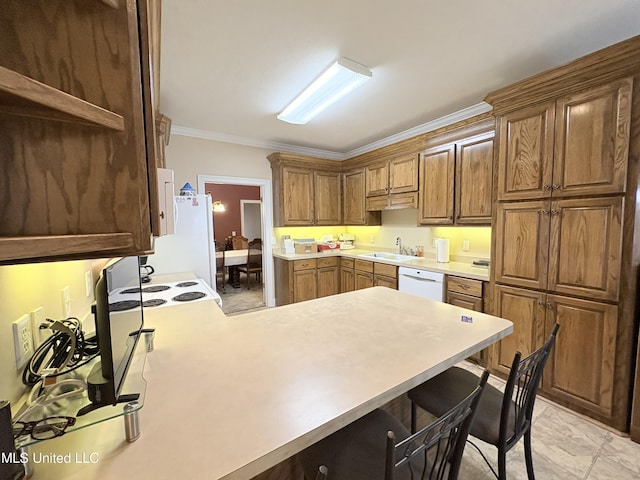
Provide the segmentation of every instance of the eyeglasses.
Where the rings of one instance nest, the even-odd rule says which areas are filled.
[[[13,436],[14,440],[19,437],[25,435],[30,434],[34,440],[44,440],[54,438],[63,435],[68,427],[74,425],[76,421],[76,417],[60,416],[54,416],[45,418],[40,420],[27,422],[17,421],[13,423]]]

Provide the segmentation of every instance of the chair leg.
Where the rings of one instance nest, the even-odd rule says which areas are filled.
[[[498,479],[501,480],[506,480],[507,476],[506,475],[506,451],[502,449],[498,449]]]
[[[412,434],[416,432],[417,430],[416,426],[417,420],[416,418],[417,414],[416,410],[416,406],[414,402],[411,402],[411,432]]]
[[[524,440],[525,457],[528,479],[531,480],[535,480],[532,457],[531,442],[531,431],[530,429],[525,433]]]

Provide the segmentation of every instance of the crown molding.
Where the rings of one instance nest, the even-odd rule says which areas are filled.
[[[277,142],[266,141],[250,138],[231,135],[218,132],[197,129],[175,125],[171,126],[171,134],[217,141],[221,142],[261,148],[329,159],[342,161],[425,133],[438,129],[492,110],[491,105],[481,102],[472,106],[423,124],[344,153]]]

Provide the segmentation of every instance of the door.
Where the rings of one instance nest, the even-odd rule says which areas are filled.
[[[553,195],[568,196],[621,193],[625,192],[626,184],[630,128],[632,79],[625,79],[614,83],[565,97],[557,101],[556,114],[556,134],[552,189]]]
[[[262,238],[261,203],[261,200],[240,200],[241,214],[241,235],[250,240],[258,238]]]
[[[513,333],[490,348],[490,365],[492,369],[507,375],[509,374],[515,353],[519,350],[524,357],[536,350],[544,343],[545,327],[545,294],[537,291],[509,287],[501,285],[495,285],[495,315],[510,320],[513,324]]]
[[[456,147],[455,202],[455,224],[491,224],[493,173],[493,133],[490,134],[471,138],[457,143]]]
[[[420,216],[419,223],[424,224],[453,224],[454,218],[454,186],[455,164],[455,144],[450,144],[429,149],[421,154],[420,169],[420,179],[421,185],[419,202]]]
[[[342,266],[340,268],[340,290],[342,293],[346,292],[353,291],[355,287],[355,276],[354,267]]]
[[[548,197],[551,191],[553,159],[555,104],[550,103],[526,108],[504,115],[498,119],[499,142],[498,149],[498,200],[534,199]]]
[[[319,298],[327,296],[334,295],[339,293],[339,269],[337,265],[334,266],[322,267],[317,268],[317,297]]]
[[[317,272],[315,268],[312,269],[295,271],[294,274],[294,303],[313,299],[317,297]]]
[[[496,213],[495,238],[496,243],[495,276],[496,282],[532,288],[544,289],[547,285],[549,242],[549,222],[550,208],[548,199],[529,202],[518,202],[498,204]]]

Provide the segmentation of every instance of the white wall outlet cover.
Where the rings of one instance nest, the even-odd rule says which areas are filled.
[[[375,243],[375,235],[370,233],[369,238],[370,243]]]
[[[469,240],[463,240],[462,245],[463,252],[464,251],[469,251],[470,247],[470,243]]]
[[[47,338],[51,335],[51,330],[47,328],[39,328],[45,323],[46,319],[43,307],[39,307],[30,312],[31,318],[31,326],[34,345],[34,348],[38,346]]]
[[[71,315],[71,301],[70,286],[68,285],[63,288],[61,292],[62,300],[62,313],[65,318],[69,318]]]
[[[87,298],[91,297],[93,290],[93,283],[92,274],[91,270],[87,270],[85,273],[85,293]]]
[[[27,362],[30,359],[34,352],[31,324],[31,320],[29,315],[23,315],[20,318],[13,322],[14,346],[16,359],[16,365],[17,369],[21,369]]]

